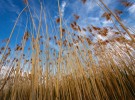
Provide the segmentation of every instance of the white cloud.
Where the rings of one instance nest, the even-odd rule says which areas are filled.
[[[97,7],[97,3],[96,5],[95,2],[92,0],[88,1],[87,1],[86,5],[86,9],[88,13],[89,12],[92,10],[96,7]]]
[[[66,1],[63,1],[61,6],[61,10],[62,18],[64,16],[65,8],[67,4]]]
[[[131,14],[135,14],[135,4],[134,4],[128,9],[130,13]]]
[[[110,21],[105,20],[103,21],[102,22],[103,26],[108,26],[112,25],[112,21],[108,20]]]

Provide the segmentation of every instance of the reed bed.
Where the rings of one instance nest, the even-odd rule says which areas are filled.
[[[110,10],[102,0],[96,2],[101,8],[101,10],[106,9],[107,12],[104,13],[102,17],[106,18],[106,20],[110,20],[113,22],[114,18],[121,26],[121,30],[114,22],[114,27],[100,27],[92,25],[87,27],[81,27],[77,22],[80,16],[74,13],[74,21],[69,25],[65,25],[64,19],[62,18],[60,6],[58,1],[59,18],[56,19],[55,24],[59,25],[60,28],[54,27],[54,31],[56,29],[58,34],[52,36],[48,31],[50,27],[47,22],[46,11],[44,6],[41,1],[40,15],[37,17],[39,22],[38,25],[35,24],[31,9],[28,1],[26,0],[24,1],[26,6],[19,15],[9,38],[2,42],[6,42],[6,46],[1,47],[0,53],[1,57],[0,64],[0,71],[1,75],[0,82],[0,100],[134,100],[135,98],[135,41],[135,36],[134,32],[128,30],[118,17],[118,14],[122,13],[122,11],[116,10],[117,14]],[[17,23],[20,17],[24,13],[28,14],[25,31],[20,44],[16,45],[13,51],[9,46],[10,41]],[[133,5],[129,2],[121,2],[126,7]],[[106,36],[111,32],[115,36],[110,38]],[[53,48],[51,47],[50,43],[52,43],[57,47]],[[84,32],[90,33],[90,37],[87,36]],[[82,3],[86,4],[87,0],[82,0]],[[98,35],[102,36],[105,40],[100,39]],[[92,42],[91,38],[96,39]],[[124,35],[128,35],[129,39]]]

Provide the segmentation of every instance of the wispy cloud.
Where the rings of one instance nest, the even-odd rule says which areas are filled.
[[[104,25],[102,26],[109,26],[113,24],[112,21],[108,20],[110,21],[105,20],[100,22]]]
[[[11,7],[16,7],[16,5],[11,1],[13,0],[8,0],[8,4],[9,3]]]
[[[65,12],[65,8],[67,4],[66,1],[63,1],[61,5],[61,12],[63,18]]]
[[[135,14],[135,4],[134,4],[128,9],[130,13],[131,14]]]
[[[12,12],[18,14],[19,14],[20,9],[19,8],[18,6],[14,4],[13,0],[6,0],[8,1],[4,0],[6,1],[2,0],[1,0],[0,5],[0,10],[1,14],[3,12],[8,12],[6,11]]]

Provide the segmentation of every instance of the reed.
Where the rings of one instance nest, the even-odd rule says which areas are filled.
[[[35,24],[33,16],[28,0],[25,0],[24,2],[26,6],[19,15],[16,21],[12,31],[8,40],[2,40],[7,44],[0,49],[0,54],[2,57],[0,61],[0,72],[2,76],[0,79],[0,100],[134,100],[135,98],[135,49],[134,47],[135,43],[134,41],[135,35],[131,33],[115,14],[115,13],[120,14],[124,12],[116,9],[114,14],[102,0],[96,2],[102,10],[108,10],[101,16],[107,19],[105,20],[110,20],[113,22],[114,17],[118,22],[122,28],[120,30],[114,22],[114,27],[100,27],[92,25],[87,27],[82,27],[76,22],[79,20],[80,16],[76,14],[73,14],[74,20],[69,26],[65,24],[65,20],[62,18],[61,13],[60,5],[58,0],[58,10],[60,17],[56,19],[56,23],[60,28],[54,27],[54,31],[59,30],[52,37],[49,32],[50,27],[47,22],[47,13],[45,7],[45,5],[40,2],[40,14],[41,15],[37,16],[39,21],[38,25]],[[8,46],[11,40],[12,35],[20,17],[24,13],[28,13],[24,35],[22,38],[20,45],[16,45],[16,47],[13,52],[10,47]],[[129,2],[121,2],[127,7],[133,5]],[[107,36],[110,32],[116,36],[109,39]],[[106,38],[106,40],[102,40],[97,36],[99,35]],[[92,35],[89,37],[82,33],[87,32]],[[55,44],[57,48],[51,48],[51,43]],[[125,35],[127,33],[131,40],[126,38]],[[82,0],[82,3],[85,4],[88,0]],[[9,66],[8,71],[2,71],[8,68],[3,66]],[[96,41],[93,41],[90,39],[95,37]],[[14,55],[10,55],[12,51]],[[71,32],[70,27],[72,30]]]

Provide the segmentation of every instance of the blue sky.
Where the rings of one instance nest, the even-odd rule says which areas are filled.
[[[72,29],[71,31],[70,23],[76,20],[74,18],[74,14],[81,16],[80,17],[77,21],[77,22],[81,28],[86,27],[91,25],[99,27],[113,26],[113,23],[110,21],[106,21],[106,19],[101,17],[104,12],[104,10],[99,7],[95,2],[95,0],[89,0],[84,4],[79,0],[60,0],[60,6],[63,19],[63,25],[64,29],[67,25],[68,26],[68,30],[73,33],[75,33]],[[26,5],[27,4],[24,4],[23,0],[0,0],[0,47],[5,46],[5,45],[6,44],[1,41],[9,37],[16,20],[19,14]],[[59,18],[58,5],[58,4],[57,0],[40,0],[41,1],[42,1],[43,8],[47,17],[46,21],[47,21],[48,26],[49,36],[52,37],[55,35],[59,36],[60,35],[59,30],[59,24],[56,23],[56,19]],[[123,14],[119,17],[121,17],[121,21],[129,28],[129,27],[133,29],[135,33],[135,0],[129,0],[134,4],[130,7],[125,8],[119,1],[121,0],[103,0],[108,7],[113,11],[116,9],[124,11],[123,12]],[[32,32],[31,25],[30,15],[28,11],[27,10],[22,13],[22,14],[19,19],[10,42],[9,45],[12,49],[18,44],[20,44],[25,31],[27,31]],[[39,0],[29,0],[30,9],[37,29],[38,26],[40,14],[40,5]],[[56,50],[59,51],[58,46],[53,42],[55,41],[50,41],[50,46]],[[42,13],[42,25],[43,31],[40,32],[44,32],[46,31],[45,29],[44,16]],[[108,36],[107,38],[113,37],[113,36],[110,31]],[[12,58],[16,57],[16,54],[12,53]],[[118,23],[114,21],[118,27],[120,27]],[[87,35],[87,31],[82,33]],[[29,49],[23,51],[26,53],[28,53],[27,50]],[[26,30],[26,26],[28,22],[28,27]],[[32,56],[29,54],[27,54],[27,56]],[[30,57],[25,58],[29,60]],[[78,33],[77,33],[79,35],[83,35]],[[27,48],[29,47],[27,43]],[[122,0],[125,1],[127,0]]]
[[[111,26],[113,25],[111,21],[106,21],[105,18],[103,18],[101,17],[104,12],[94,1],[95,0],[86,0],[88,1],[84,4],[80,1],[82,0],[60,0],[60,6],[64,23],[65,25],[69,25],[74,19],[73,14],[76,14],[80,16],[79,20],[77,22],[81,27],[85,27],[89,25],[93,25],[101,27],[107,26]],[[21,11],[26,5],[24,4],[23,0],[0,0],[0,41],[9,37],[10,34],[16,19],[18,15]],[[55,22],[56,18],[60,17],[59,16],[58,9],[58,5],[57,0],[41,0],[45,9],[47,17],[47,22],[49,26],[49,36],[58,35],[60,34],[58,32],[54,30],[54,27],[58,28],[59,27]],[[118,9],[123,11],[123,14],[121,15],[122,21],[127,27],[131,26],[129,27],[135,28],[135,22],[134,24],[135,18],[135,4],[134,4],[130,7],[126,8],[118,2],[120,0],[104,0],[108,7],[112,10]],[[11,40],[10,46],[12,47],[13,46],[17,43],[19,43],[25,30],[26,23],[27,21],[27,17],[30,15],[26,13],[28,12],[24,12],[21,16],[18,22],[14,32],[13,36]],[[39,17],[40,13],[40,5],[39,0],[28,0],[30,5],[33,17],[37,26],[38,26],[38,22],[37,17]],[[129,0],[134,3],[135,3],[135,0]],[[0,47],[2,45],[1,43]],[[16,43],[15,41],[16,39]]]

